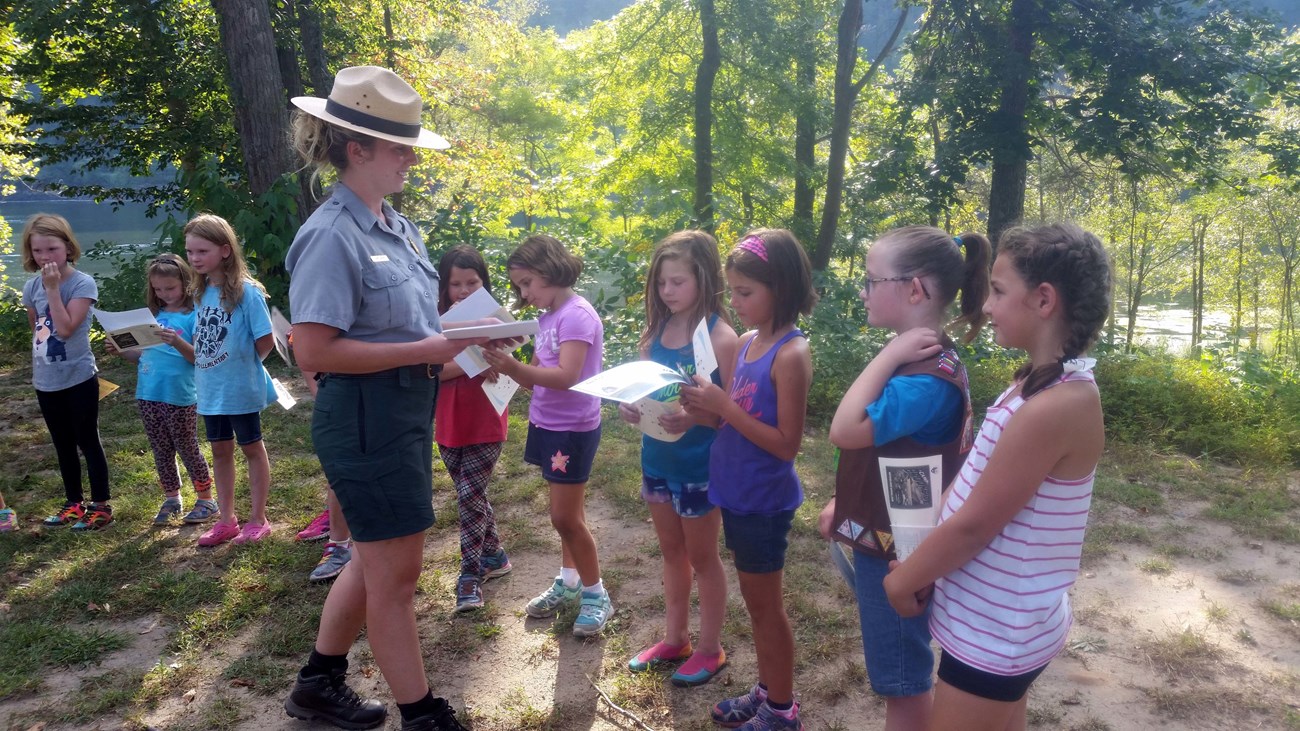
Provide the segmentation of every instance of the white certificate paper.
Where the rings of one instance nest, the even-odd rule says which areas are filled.
[[[95,318],[119,350],[140,349],[150,348],[163,344],[160,334],[164,327],[159,324],[151,311],[147,307],[121,312],[110,312],[97,309],[93,310]]]
[[[696,370],[696,374],[708,380],[713,372],[718,368],[718,362],[712,343],[706,317],[700,321],[693,333],[692,340]]]

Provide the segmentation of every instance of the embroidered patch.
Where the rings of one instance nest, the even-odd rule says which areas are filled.
[[[851,540],[856,540],[865,528],[851,520],[845,520],[838,529],[839,533],[847,537]]]
[[[873,537],[871,531],[864,531],[861,536],[857,539],[857,543],[866,547],[872,550],[880,550],[879,545]]]
[[[567,465],[571,456],[562,454],[558,449],[557,452],[551,458],[551,471],[561,473],[567,473]]]
[[[951,376],[955,376],[960,365],[955,352],[951,350],[946,350],[939,355],[937,365],[938,368]]]
[[[893,543],[893,537],[891,533],[877,530],[879,531],[875,531],[876,535],[880,539],[881,550],[886,551],[891,550]]]

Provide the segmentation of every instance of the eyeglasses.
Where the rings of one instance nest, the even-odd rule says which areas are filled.
[[[901,282],[910,281],[916,277],[911,276],[897,276],[891,277],[872,278],[868,277],[864,279],[864,290],[869,296],[874,285],[879,283],[900,281]],[[921,289],[927,300],[930,299],[930,295],[923,281],[920,281]]]

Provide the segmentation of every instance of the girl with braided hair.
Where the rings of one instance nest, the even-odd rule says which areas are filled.
[[[929,729],[1024,729],[1028,688],[1064,645],[1072,620],[1068,592],[1077,576],[1095,471],[1104,443],[1101,403],[1092,372],[1093,360],[1082,357],[1098,335],[1110,309],[1111,269],[1100,240],[1071,223],[1004,232],[991,274],[991,292],[983,308],[998,344],[1027,351],[1029,358],[1009,388],[991,405],[967,460],[949,490],[938,526],[905,562],[893,564],[883,583],[892,605],[902,617],[918,615],[930,605],[930,631],[943,650]]]

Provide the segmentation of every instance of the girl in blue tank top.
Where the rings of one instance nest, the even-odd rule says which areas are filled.
[[[726,656],[719,641],[726,608],[726,581],[717,546],[721,522],[720,512],[709,500],[709,453],[717,431],[717,417],[694,418],[680,410],[658,418],[662,439],[645,434],[642,441],[643,497],[647,502],[661,546],[665,608],[664,639],[639,652],[628,664],[633,673],[685,660],[670,679],[683,688],[706,683],[726,665]],[[719,366],[711,382],[724,387],[729,386],[738,340],[723,311],[721,267],[716,240],[704,231],[686,231],[672,234],[656,245],[645,286],[646,324],[640,343],[641,358],[695,374],[695,355],[691,337],[701,320],[707,320],[712,344]],[[698,584],[700,612],[699,644],[693,647],[689,636],[689,604],[693,575]],[[674,384],[653,395],[657,401],[678,403],[681,386]],[[620,403],[620,413],[627,423],[640,424],[642,416],[636,407]]]
[[[809,345],[795,325],[799,314],[809,315],[816,301],[808,257],[792,233],[785,230],[761,229],[746,234],[725,260],[732,307],[740,321],[752,330],[742,336],[730,393],[696,375],[696,386],[682,389],[682,401],[690,415],[718,417],[722,424],[710,451],[709,498],[720,507],[726,544],[733,552],[741,590],[750,615],[758,666],[758,682],[744,695],[720,701],[713,709],[713,720],[720,725],[745,729],[802,729],[793,695],[794,642],[783,603],[782,578],[787,540],[794,513],[804,497],[793,463],[801,444],[812,365]]]

